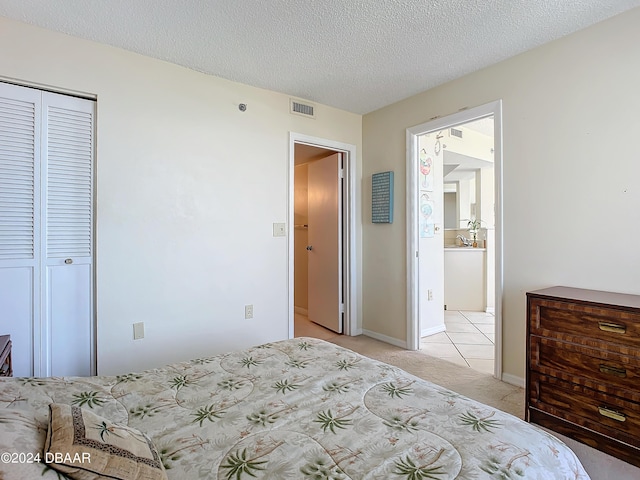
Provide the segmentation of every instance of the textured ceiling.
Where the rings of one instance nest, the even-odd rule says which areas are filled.
[[[372,111],[573,32],[640,5],[639,0],[265,0],[0,0],[0,15],[103,43],[189,67],[198,71],[362,114]]]

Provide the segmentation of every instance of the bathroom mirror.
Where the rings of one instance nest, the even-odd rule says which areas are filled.
[[[494,190],[493,119],[481,119],[443,132],[446,140],[443,146],[444,211],[444,229],[466,229],[469,219],[474,218],[481,219],[483,228],[494,228]]]

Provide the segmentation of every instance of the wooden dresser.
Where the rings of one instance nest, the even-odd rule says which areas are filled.
[[[598,449],[632,464],[640,467],[640,295],[630,295],[563,287],[553,287],[527,293],[527,340],[526,419]]]

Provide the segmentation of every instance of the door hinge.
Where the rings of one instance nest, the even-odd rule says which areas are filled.
[[[417,250],[415,253],[415,257],[418,258],[419,257],[419,253]]]
[[[343,314],[344,316],[344,303],[341,303],[339,307],[339,313]]]
[[[339,170],[339,178],[344,178],[344,170],[345,169],[341,168]]]

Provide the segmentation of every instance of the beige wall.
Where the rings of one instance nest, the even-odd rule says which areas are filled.
[[[406,285],[405,130],[437,116],[445,116],[463,109],[503,99],[503,179],[504,235],[503,360],[504,372],[513,379],[524,378],[525,361],[525,291],[558,284],[640,294],[640,250],[637,246],[640,235],[640,166],[637,134],[640,130],[640,56],[636,50],[640,42],[640,9],[636,9],[516,57],[372,113],[363,117],[363,269],[363,328],[405,341],[406,335]],[[383,228],[370,222],[371,173],[394,169],[396,180],[394,223]]]
[[[132,371],[283,338],[288,336],[287,238],[272,236],[272,223],[287,221],[289,132],[357,145],[357,182],[360,186],[362,122],[361,116],[317,104],[315,120],[289,114],[289,96],[227,81],[140,55],[0,18],[0,76],[97,95],[97,190],[96,203],[97,335],[98,373],[108,374]],[[132,340],[132,323],[145,321],[145,339]],[[245,304],[254,304],[254,319],[244,320]],[[237,108],[241,102],[249,106],[244,114]]]
[[[295,166],[294,193],[294,222],[295,226],[294,249],[294,266],[295,272],[294,277],[294,306],[305,311],[308,309],[308,252],[306,248],[308,244],[308,228],[303,226],[308,224],[308,163]]]

